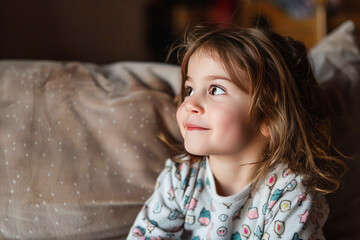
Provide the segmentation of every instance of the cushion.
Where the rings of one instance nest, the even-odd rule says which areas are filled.
[[[175,107],[172,99],[180,84],[180,73],[177,67],[165,64],[124,62],[101,66],[74,62],[26,61],[0,61],[0,194],[0,239],[100,239],[116,237],[124,240],[141,207],[152,191],[157,176],[167,158],[173,154],[169,148],[156,136],[163,130],[175,138],[180,138],[175,119]]]

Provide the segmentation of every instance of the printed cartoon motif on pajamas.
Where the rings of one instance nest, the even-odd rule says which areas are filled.
[[[182,218],[182,215],[180,211],[176,209],[174,210],[172,210],[169,215],[168,218],[170,220],[175,220],[179,217],[181,216]]]
[[[157,227],[157,223],[153,220],[148,220],[147,222],[147,226],[146,227],[147,229],[151,234],[152,230],[153,232],[156,227]]]
[[[253,207],[252,204],[248,210],[248,218],[251,220],[256,219],[260,216],[258,214],[258,209],[255,207]]]
[[[189,196],[185,196],[185,208],[188,210],[193,210],[195,209],[197,204],[197,200],[195,198],[191,198],[191,200]]]
[[[241,238],[239,232],[237,232],[231,235],[231,240],[241,240]]]
[[[210,211],[209,211],[204,208],[203,208],[200,213],[200,215],[198,219],[198,223],[199,221],[201,225],[206,225],[207,227],[211,221],[211,216]]]
[[[257,239],[261,240],[262,236],[263,236],[263,232],[260,226],[258,225],[255,232],[254,231],[254,235],[258,238]]]
[[[181,239],[185,235],[190,239],[196,240],[201,239],[237,240],[252,239],[262,240],[277,239],[309,239],[313,237],[317,239],[324,239],[321,229],[325,222],[328,215],[328,209],[324,198],[308,193],[302,183],[303,176],[293,173],[285,164],[280,164],[270,171],[265,180],[258,183],[256,188],[249,185],[235,195],[224,197],[217,194],[215,183],[208,161],[205,157],[202,161],[192,164],[188,162],[176,163],[168,160],[165,168],[157,180],[158,186],[139,214],[129,234],[127,239],[157,239],[162,238]]]
[[[196,186],[197,190],[197,191],[201,192],[203,190],[204,186],[202,179],[198,179]]]
[[[140,226],[135,226],[132,231],[133,236],[142,236],[144,235],[146,230],[142,227]]]

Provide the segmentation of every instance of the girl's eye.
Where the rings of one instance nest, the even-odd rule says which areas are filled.
[[[185,87],[185,96],[192,96],[194,91],[192,87]]]
[[[209,91],[210,95],[221,95],[226,94],[226,91],[220,87],[218,86],[211,86]]]

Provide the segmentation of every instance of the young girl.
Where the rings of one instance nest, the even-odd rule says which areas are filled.
[[[330,140],[329,122],[321,91],[315,79],[307,57],[307,52],[304,46],[290,38],[285,38],[268,30],[233,28],[212,29],[201,25],[189,30],[185,35],[185,41],[177,48],[181,61],[183,85],[178,101],[177,119],[184,141],[183,154],[166,162],[165,168],[158,178],[154,193],[141,210],[129,234],[128,239],[276,239],[324,239],[322,229],[328,214],[328,208],[323,194],[335,191],[339,186],[339,175],[337,171],[345,166],[343,162],[328,153],[333,150]]]

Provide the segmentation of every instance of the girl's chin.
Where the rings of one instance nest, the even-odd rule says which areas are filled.
[[[191,147],[187,147],[185,146],[186,151],[191,154],[193,155],[200,156],[205,156],[209,155],[209,152],[202,149]]]

